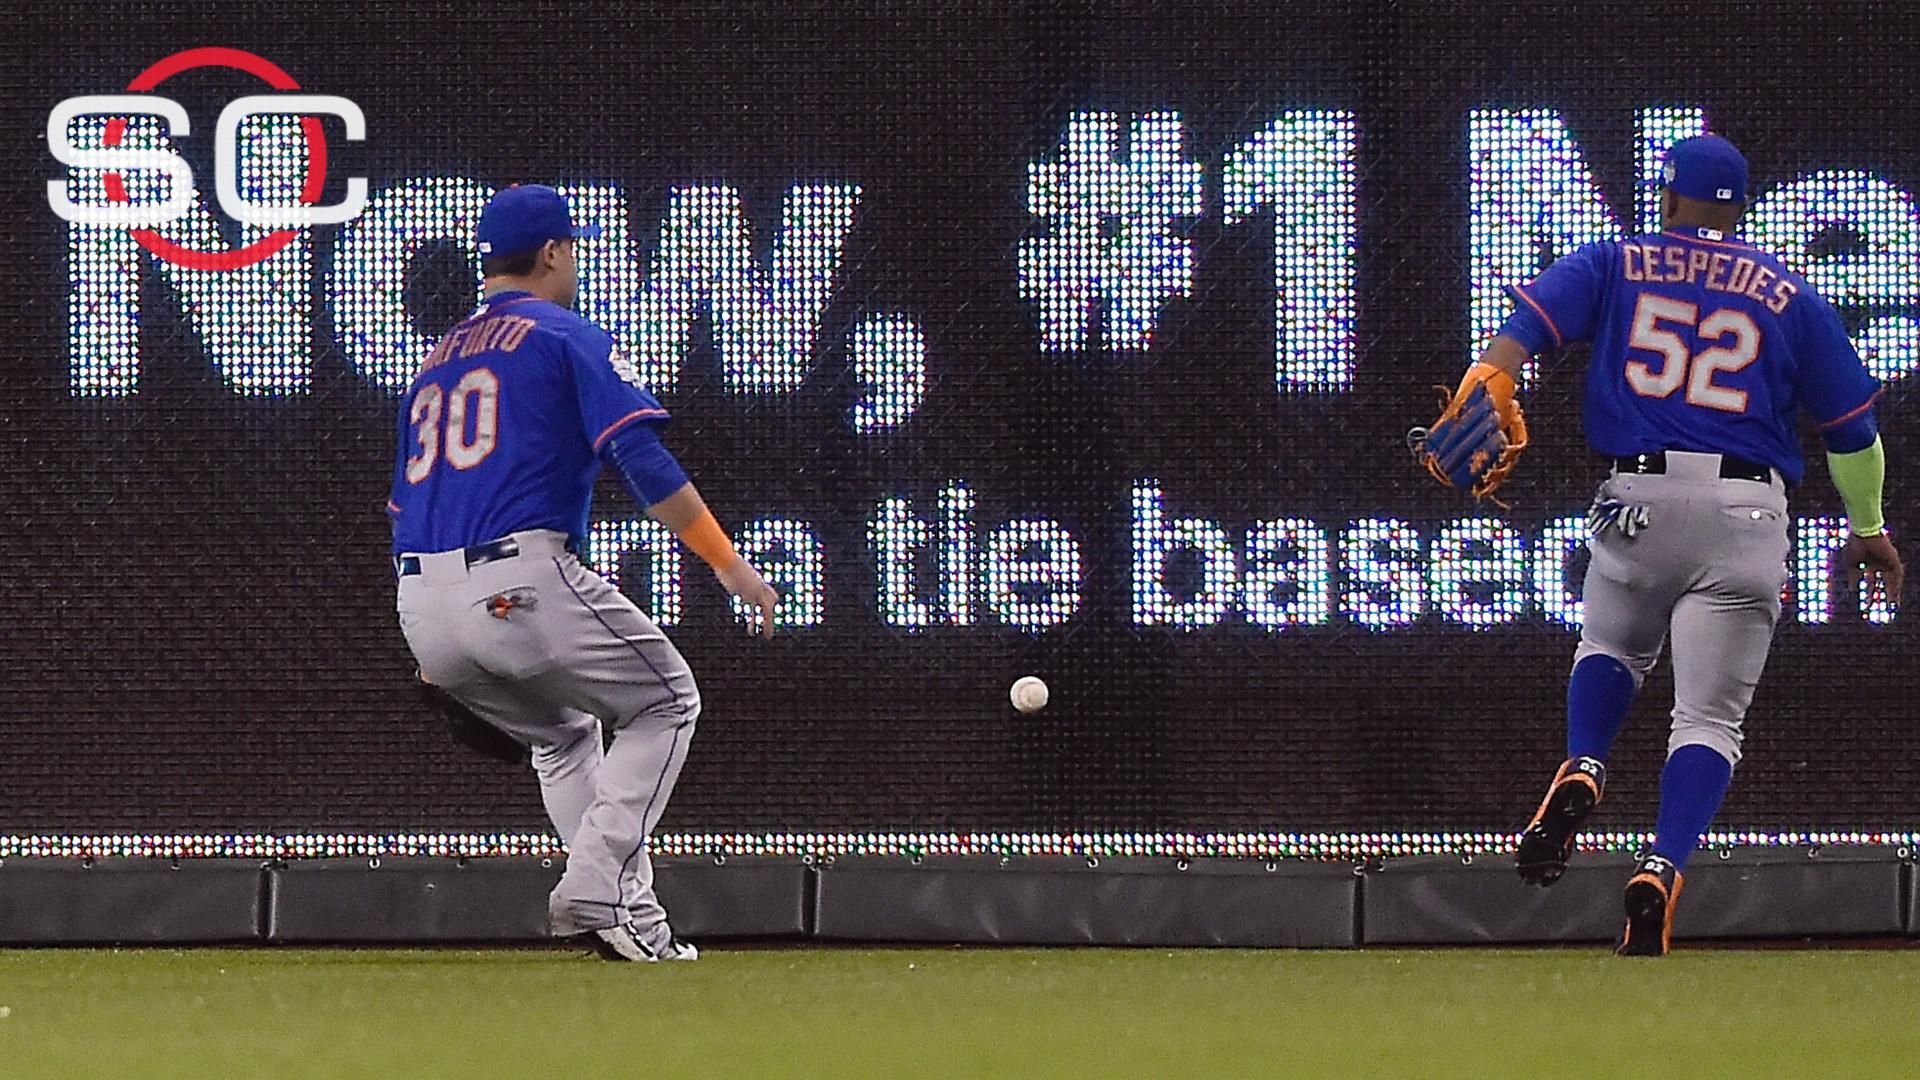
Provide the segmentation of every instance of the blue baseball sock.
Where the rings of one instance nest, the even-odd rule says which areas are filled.
[[[1732,764],[1718,752],[1704,745],[1690,744],[1679,747],[1669,756],[1661,778],[1661,800],[1653,852],[1673,862],[1677,870],[1683,870],[1718,810],[1730,783]]]
[[[1605,762],[1637,690],[1632,674],[1626,666],[1611,656],[1596,654],[1583,659],[1574,666],[1568,683],[1567,698],[1568,737],[1568,758],[1590,757]]]

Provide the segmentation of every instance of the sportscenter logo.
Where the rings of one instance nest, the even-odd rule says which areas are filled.
[[[365,140],[365,116],[354,102],[341,96],[293,93],[301,87],[287,72],[264,58],[235,48],[201,48],[175,53],[152,65],[129,82],[126,93],[75,96],[59,102],[48,115],[47,140],[51,155],[71,170],[101,170],[108,203],[78,203],[69,196],[70,177],[48,181],[48,202],[56,214],[68,223],[129,228],[138,242],[159,259],[198,269],[232,270],[264,261],[291,241],[293,229],[348,222],[361,213],[369,198],[366,178],[349,177],[341,202],[319,205],[326,175],[326,140],[316,115],[334,116],[343,121],[348,141]],[[215,195],[224,214],[244,224],[278,230],[242,248],[213,252],[182,248],[150,230],[186,215],[196,195],[193,172],[184,157],[165,147],[120,147],[130,115],[154,116],[163,121],[162,137],[191,134],[189,114],[178,102],[148,92],[176,74],[202,67],[226,67],[252,74],[282,93],[242,96],[223,108],[215,128]],[[307,146],[307,174],[298,205],[269,205],[248,200],[239,190],[239,128],[250,116],[301,115]],[[166,175],[166,199],[156,202],[132,203],[120,170],[150,171]],[[109,116],[98,148],[78,145],[72,137],[73,121],[88,114]]]

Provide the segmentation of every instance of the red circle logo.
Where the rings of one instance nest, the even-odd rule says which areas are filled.
[[[300,84],[279,66],[255,54],[234,48],[210,47],[181,51],[159,60],[136,76],[127,86],[128,92],[145,93],[177,74],[203,67],[224,67],[251,74],[278,90],[299,90]],[[147,229],[132,229],[131,236],[155,257],[187,268],[212,271],[232,270],[258,264],[286,246],[295,236],[294,230],[277,230],[242,248],[211,252],[182,247]],[[309,149],[307,174],[299,201],[309,205],[317,204],[324,188],[328,149],[320,121],[310,116],[301,121]],[[108,173],[103,178],[108,198],[118,203],[131,201],[120,173]],[[127,126],[125,118],[109,119],[102,143],[109,148],[119,145]]]

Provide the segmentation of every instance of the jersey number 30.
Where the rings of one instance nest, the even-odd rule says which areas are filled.
[[[1647,397],[1668,398],[1685,382],[1687,403],[1736,414],[1747,411],[1748,392],[1716,384],[1713,377],[1720,372],[1736,372],[1752,364],[1758,354],[1762,334],[1749,315],[1734,309],[1717,309],[1701,320],[1697,305],[1651,294],[1642,294],[1635,312],[1629,343],[1630,348],[1660,355],[1664,359],[1657,371],[1641,360],[1632,360],[1626,364],[1626,379],[1636,392]],[[1660,325],[1664,322],[1682,324],[1706,341],[1723,342],[1730,336],[1731,344],[1718,344],[1690,356],[1687,342],[1678,334]]]
[[[465,375],[449,392],[434,384],[426,384],[414,397],[409,413],[419,451],[407,459],[405,476],[414,485],[425,480],[442,454],[451,467],[462,470],[476,466],[492,452],[497,440],[500,383],[496,375],[487,368],[478,368]]]

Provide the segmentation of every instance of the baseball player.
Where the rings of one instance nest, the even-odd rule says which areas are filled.
[[[1527,883],[1549,886],[1565,871],[1579,828],[1604,795],[1608,753],[1643,679],[1670,642],[1676,695],[1655,842],[1627,882],[1621,955],[1665,955],[1686,864],[1716,814],[1740,756],[1743,719],[1764,666],[1780,608],[1789,550],[1787,492],[1804,473],[1795,413],[1809,413],[1825,443],[1830,474],[1848,512],[1849,532],[1838,565],[1897,599],[1903,585],[1903,564],[1886,532],[1881,504],[1885,464],[1873,410],[1877,390],[1832,307],[1801,277],[1733,235],[1747,196],[1747,164],[1728,140],[1707,134],[1676,143],[1665,160],[1661,232],[1585,246],[1512,292],[1517,307],[1432,429],[1414,431],[1417,453],[1441,481],[1491,496],[1527,441],[1515,396],[1516,377],[1530,356],[1577,341],[1593,342],[1584,393],[1584,427],[1589,444],[1612,463],[1589,514],[1591,563],[1585,579],[1583,629],[1568,685],[1568,754],[1517,847],[1517,871]]]
[[[571,853],[548,906],[552,934],[583,940],[608,960],[694,960],[698,950],[675,938],[655,894],[646,842],[671,797],[700,711],[700,697],[687,663],[650,617],[579,561],[595,478],[611,464],[646,510],[712,566],[723,586],[750,605],[757,627],[770,635],[776,594],[736,550],[658,434],[669,417],[607,333],[568,309],[577,294],[576,236],[564,199],[549,186],[505,188],[487,204],[477,226],[485,293],[479,308],[440,339],[404,396],[390,501],[399,623],[431,694],[466,727],[509,737],[536,771],[547,814]]]

